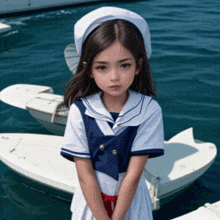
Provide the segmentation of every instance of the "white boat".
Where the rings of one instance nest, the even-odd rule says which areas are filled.
[[[35,85],[23,84],[16,84],[8,87],[4,89],[0,92],[0,100],[8,104],[19,108],[28,110],[31,115],[46,129],[52,133],[59,135],[63,135],[65,129],[68,113],[68,109],[64,107],[61,103],[63,102],[63,96],[55,94],[53,94],[53,88],[46,86]],[[70,44],[65,48],[64,53],[65,59],[68,66],[73,75],[74,75],[79,59],[79,57],[76,51],[74,44]]]
[[[45,0],[41,1],[37,0],[18,0],[20,1],[14,0],[0,0],[0,6],[1,4],[0,11],[0,15],[15,13],[31,11],[52,8],[68,6],[85,3],[93,2],[97,2],[100,0]]]
[[[213,204],[207,203],[204,206],[200,207],[196,210],[184,215],[173,219],[174,220],[220,220],[220,201],[214,203]]]
[[[11,29],[11,26],[3,23],[1,21],[0,24],[0,35],[8,33]]]
[[[0,93],[0,100],[8,104],[19,108],[28,110],[31,115],[46,129],[52,133],[60,135],[64,134],[68,113],[68,109],[63,106],[59,104],[63,101],[63,96],[59,95],[53,94],[53,90],[51,87],[34,85],[22,84],[16,84],[3,89]]]
[[[62,198],[62,193],[72,195],[74,192],[78,183],[78,179],[74,163],[67,160],[60,155],[60,150],[64,140],[62,136],[49,135],[4,133],[0,135],[0,158],[3,163],[15,172],[25,177],[24,180],[33,182],[37,182],[46,187],[42,187],[43,190],[51,189],[55,189],[60,192],[59,197]],[[161,200],[170,200],[171,197],[183,190],[203,174],[212,164],[216,156],[217,152],[216,146],[211,143],[200,142],[194,140],[191,127],[173,137],[169,141],[165,141],[165,155],[160,157],[149,159],[144,170],[146,181],[152,200],[152,209],[154,210],[159,209]]]
[[[63,102],[63,96],[55,94],[53,94],[53,88],[46,86],[35,85],[23,84],[16,84],[8,87],[4,89],[0,92],[0,100],[8,104],[19,108],[28,110],[31,115],[46,129],[52,133],[59,135],[63,135],[65,129],[68,113],[68,109],[64,107],[61,103]],[[64,52],[65,60],[70,70],[74,75],[79,59],[79,57],[76,51],[74,44],[70,44],[65,48]]]

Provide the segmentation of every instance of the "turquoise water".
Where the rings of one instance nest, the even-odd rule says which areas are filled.
[[[157,87],[158,100],[163,110],[165,134],[166,140],[185,129],[193,127],[195,138],[208,142],[215,143],[218,148],[220,144],[220,71],[220,28],[219,24],[220,18],[220,5],[218,0],[209,0],[200,1],[196,0],[168,1],[154,0],[150,1],[140,1],[125,3],[115,3],[97,4],[86,6],[81,6],[36,14],[0,19],[0,21],[12,25],[12,31],[3,37],[4,43],[0,48],[0,90],[13,84],[20,83],[52,86],[55,93],[63,94],[64,86],[71,76],[64,59],[63,51],[69,43],[74,43],[73,34],[74,23],[84,14],[103,5],[112,5],[126,8],[137,12],[148,21],[151,32],[153,53],[150,61]],[[11,220],[20,219],[31,220],[40,219],[44,220],[57,219],[70,219],[69,203],[49,196],[33,190],[23,185],[0,161],[0,219]],[[163,205],[161,210],[154,212],[155,219],[171,219],[195,209],[207,202],[212,203],[220,199],[220,191],[219,187],[220,179],[220,156],[218,155],[212,167],[183,193],[173,200]],[[33,133],[50,134],[30,116],[28,112],[5,104],[0,101],[0,132]]]

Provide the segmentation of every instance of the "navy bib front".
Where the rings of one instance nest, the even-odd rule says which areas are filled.
[[[128,165],[131,155],[131,148],[139,126],[129,126],[122,132],[118,135],[104,135],[97,124],[95,119],[85,114],[86,108],[82,101],[76,101],[75,104],[79,109],[81,113],[86,131],[89,149],[93,167],[96,170],[104,173],[110,176],[116,180],[118,180],[119,173],[126,172]]]

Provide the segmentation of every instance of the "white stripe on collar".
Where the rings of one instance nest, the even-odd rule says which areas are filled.
[[[136,92],[131,90],[127,90],[129,91],[129,97],[127,101],[121,111],[113,127],[113,129],[119,126],[136,126],[142,123],[145,119],[144,115],[147,107],[152,98],[148,96]],[[102,120],[108,121],[112,123],[114,123],[114,121],[111,115],[107,109],[105,107],[102,101],[100,95],[101,97],[102,92],[101,92],[81,99],[86,107],[86,111],[85,114],[91,117]]]
[[[112,123],[114,123],[114,121],[111,115],[107,109],[105,107],[101,99],[101,96],[102,92],[100,92],[93,95],[88,96],[82,99],[84,106],[85,104],[86,110],[85,114],[94,118],[111,122]]]

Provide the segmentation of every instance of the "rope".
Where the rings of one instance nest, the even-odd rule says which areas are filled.
[[[54,121],[57,111],[60,106],[64,104],[63,100],[62,102],[59,102],[54,110],[52,114],[51,123],[54,123]]]

